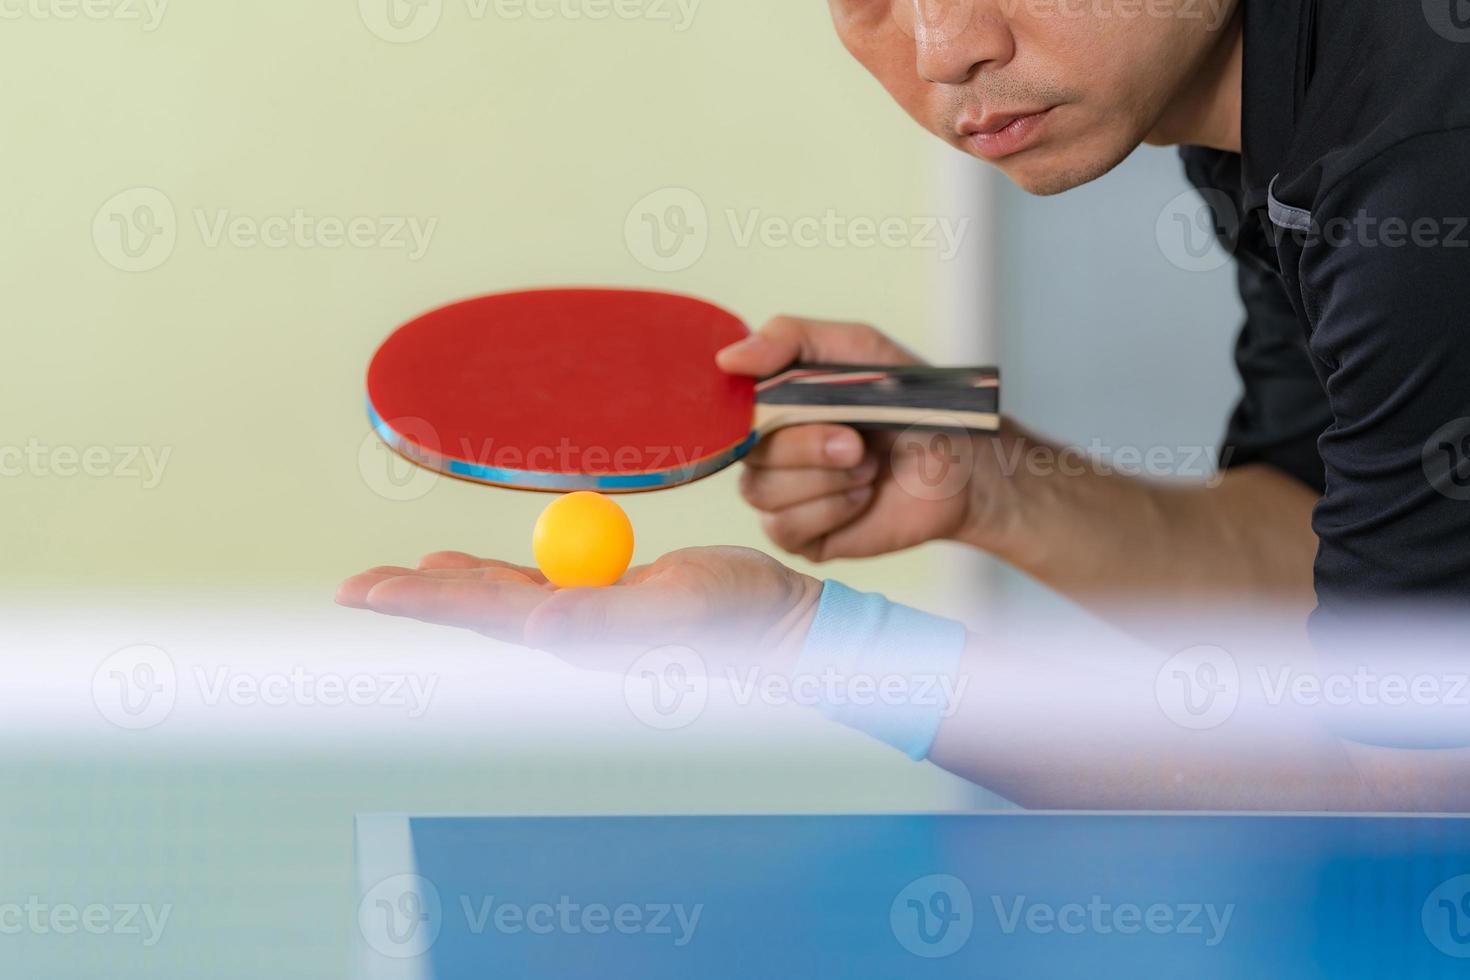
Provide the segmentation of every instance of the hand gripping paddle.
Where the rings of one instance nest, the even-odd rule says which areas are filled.
[[[462,479],[529,490],[627,492],[669,488],[709,476],[739,460],[765,435],[781,427],[818,422],[866,427],[955,429],[990,433],[998,428],[999,377],[995,369],[796,365],[766,380],[726,375],[714,363],[717,351],[749,335],[741,320],[723,309],[693,298],[656,292],[608,289],[550,289],[493,295],[454,304],[421,316],[395,331],[374,355],[367,377],[368,414],[377,433],[393,449],[416,464]]]

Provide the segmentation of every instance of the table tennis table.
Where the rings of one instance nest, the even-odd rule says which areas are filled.
[[[358,977],[368,980],[462,980],[488,978],[964,977],[969,978],[1174,977],[1470,977],[1470,819],[1438,816],[1001,813],[876,816],[468,818],[360,815],[356,826]]]

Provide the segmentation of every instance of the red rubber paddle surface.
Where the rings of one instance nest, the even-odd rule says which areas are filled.
[[[368,400],[378,417],[414,447],[452,460],[511,470],[580,474],[631,474],[670,469],[729,450],[750,436],[754,409],[754,380],[723,374],[714,363],[716,351],[748,335],[745,325],[731,313],[694,298],[653,292],[573,288],[500,294],[461,302],[429,313],[400,328],[377,351],[368,372]]]

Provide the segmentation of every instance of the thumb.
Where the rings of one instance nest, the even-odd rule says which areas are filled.
[[[727,373],[760,377],[769,376],[798,361],[833,364],[918,364],[918,358],[873,328],[864,324],[807,319],[780,315],[773,319],[752,335],[718,352],[717,365]]]

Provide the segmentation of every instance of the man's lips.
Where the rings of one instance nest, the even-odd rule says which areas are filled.
[[[962,122],[959,128],[959,133],[977,155],[992,160],[1013,154],[1028,145],[1037,135],[1043,123],[1054,106],[1042,109],[1019,112],[991,113],[979,119]]]

